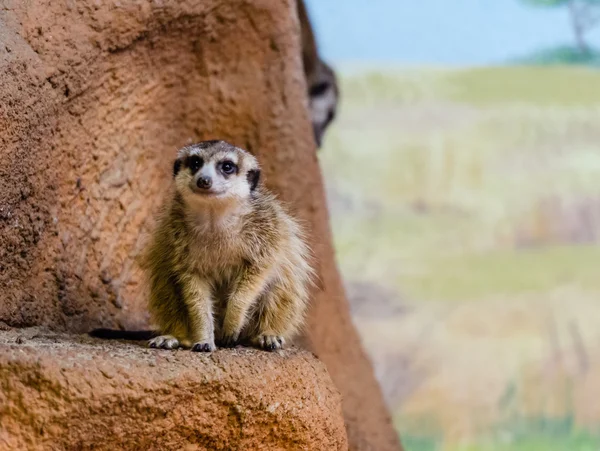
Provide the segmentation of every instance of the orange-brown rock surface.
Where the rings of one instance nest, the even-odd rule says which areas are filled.
[[[30,329],[0,332],[0,449],[125,450],[285,450],[294,449],[317,450],[347,450],[346,434],[341,409],[341,399],[323,364],[308,352],[293,349],[272,353],[249,349],[236,349],[200,355],[183,349],[175,352],[152,349],[137,344],[107,343],[93,338],[49,334]]]
[[[286,201],[308,225],[318,264],[319,277],[304,342],[326,365],[343,398],[343,408],[351,449],[395,450],[399,445],[371,368],[353,327],[335,263],[321,178],[310,126],[300,50],[299,27],[294,2],[263,0],[106,0],[0,0],[0,320],[14,327],[41,325],[78,334],[96,326],[137,328],[147,326],[145,296],[136,260],[169,182],[174,150],[193,140],[224,138],[255,153],[263,164],[266,183]]]

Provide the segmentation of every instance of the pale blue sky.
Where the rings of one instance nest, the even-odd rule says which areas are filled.
[[[389,62],[403,64],[476,65],[498,64],[531,54],[536,51],[573,42],[568,16],[565,9],[544,9],[525,6],[517,0],[306,0],[323,56],[333,62]],[[593,44],[600,44],[600,29],[588,39]]]

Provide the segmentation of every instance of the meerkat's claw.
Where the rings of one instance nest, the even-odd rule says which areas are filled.
[[[285,343],[284,338],[280,336],[270,335],[260,335],[255,341],[257,346],[264,350],[271,351],[282,349]]]
[[[194,352],[212,352],[216,350],[216,346],[212,343],[206,342],[197,342],[192,346],[191,351]]]
[[[221,341],[220,345],[225,348],[231,348],[235,347],[238,343],[238,338],[239,340],[238,334],[234,334],[236,335],[224,336],[221,340]]]
[[[180,345],[179,341],[175,337],[168,335],[162,335],[164,336],[159,336],[150,340],[149,343],[149,347],[153,348],[168,349],[177,349]]]

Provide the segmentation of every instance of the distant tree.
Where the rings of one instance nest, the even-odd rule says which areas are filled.
[[[586,34],[599,23],[600,17],[600,0],[521,0],[523,3],[539,7],[565,7],[568,9],[577,47],[581,53],[589,53],[590,49],[586,41]]]

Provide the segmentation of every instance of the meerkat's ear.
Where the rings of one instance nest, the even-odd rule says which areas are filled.
[[[176,159],[173,166],[173,177],[176,177],[181,168],[182,162],[182,160],[180,159]]]
[[[248,171],[247,175],[247,179],[250,186],[250,191],[254,191],[256,188],[259,182],[260,178],[260,170],[258,169],[252,169]]]

